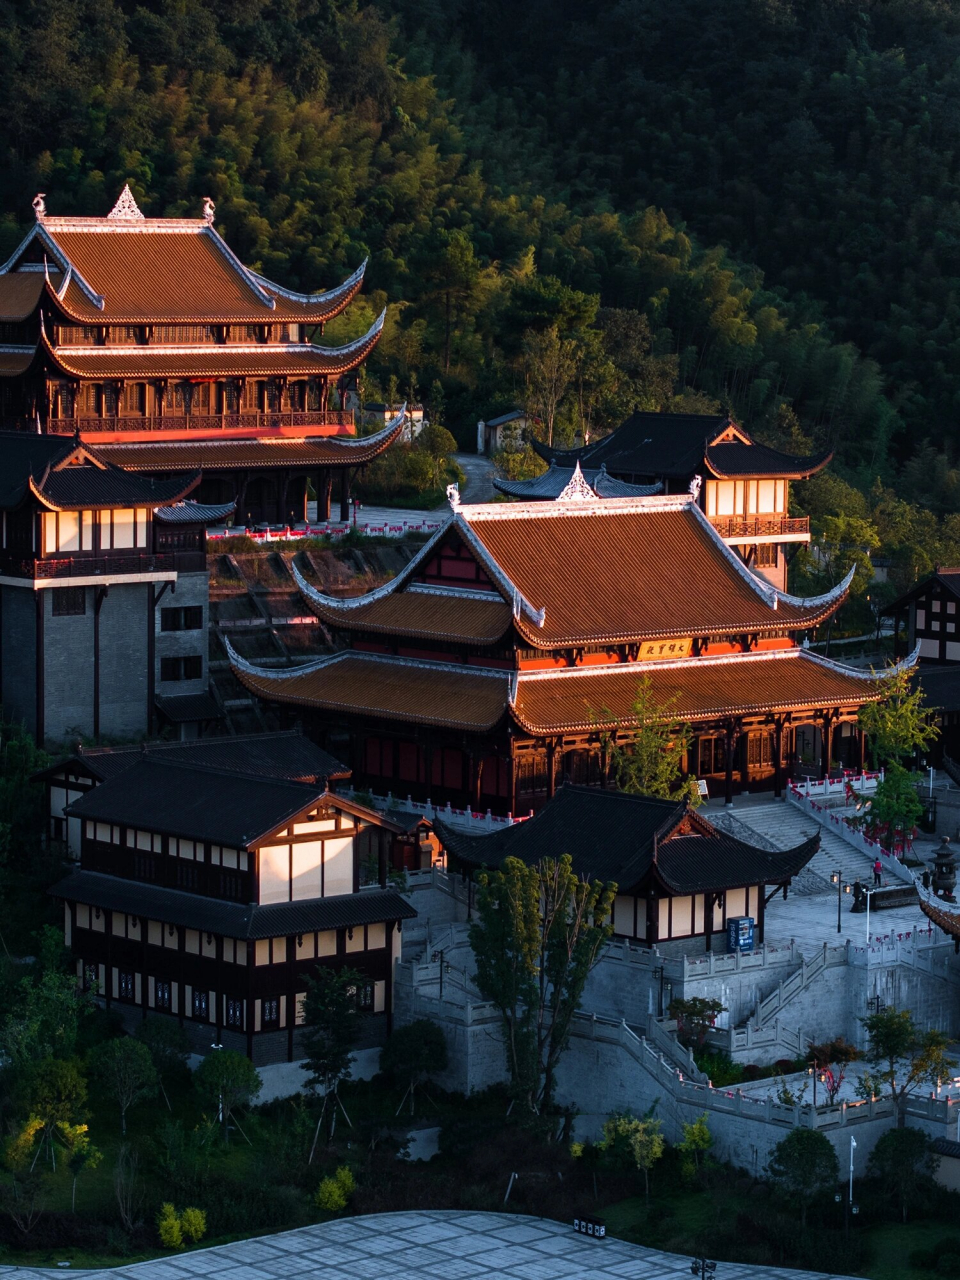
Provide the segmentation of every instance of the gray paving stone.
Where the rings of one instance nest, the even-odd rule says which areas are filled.
[[[379,1215],[329,1222],[270,1236],[109,1270],[70,1272],[86,1280],[278,1280],[299,1276],[320,1280],[680,1280],[689,1275],[690,1259],[615,1240],[591,1241],[575,1234],[568,1224],[498,1213],[457,1213],[437,1210]],[[846,1277],[719,1262],[714,1280],[851,1280]],[[53,1280],[53,1269],[18,1268],[0,1267],[0,1280]]]

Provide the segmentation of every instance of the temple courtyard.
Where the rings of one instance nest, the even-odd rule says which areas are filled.
[[[576,1234],[570,1224],[503,1213],[425,1211],[393,1213],[335,1220],[291,1231],[108,1270],[75,1272],[88,1277],[110,1276],[116,1280],[188,1280],[201,1276],[216,1280],[274,1280],[279,1277],[317,1276],[327,1280],[492,1280],[497,1277],[531,1280],[664,1280],[690,1276],[692,1258],[650,1249],[611,1238],[596,1240]],[[753,1265],[719,1262],[713,1275],[719,1280],[844,1280],[843,1276]],[[0,1276],[49,1280],[51,1270],[3,1266]]]

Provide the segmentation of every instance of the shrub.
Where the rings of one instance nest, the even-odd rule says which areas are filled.
[[[160,1241],[164,1247],[178,1250],[183,1248],[183,1235],[180,1220],[173,1204],[167,1202],[162,1205],[157,1224]]]
[[[316,1205],[324,1211],[333,1213],[342,1212],[346,1207],[350,1197],[357,1187],[351,1170],[346,1166],[340,1166],[332,1176],[325,1177],[321,1182],[315,1197]]]
[[[157,1224],[161,1242],[165,1247],[178,1250],[183,1248],[186,1239],[196,1244],[205,1235],[207,1227],[205,1211],[195,1207],[186,1207],[180,1215],[172,1203],[166,1202],[162,1204]]]
[[[752,1063],[744,1064],[743,1071],[743,1077],[745,1081],[753,1081],[761,1078],[762,1072],[762,1068],[756,1064]]]
[[[180,1218],[181,1233],[195,1244],[206,1234],[206,1213],[201,1209],[194,1207],[186,1207]]]

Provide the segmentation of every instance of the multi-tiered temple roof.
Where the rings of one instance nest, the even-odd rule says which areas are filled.
[[[656,700],[691,722],[760,709],[823,705],[856,707],[875,696],[872,675],[811,654],[796,639],[826,621],[847,595],[851,576],[823,596],[805,600],[778,590],[750,571],[720,539],[691,496],[460,507],[403,572],[382,588],[348,600],[324,595],[298,574],[298,584],[306,602],[325,623],[351,638],[351,648],[284,671],[258,668],[233,654],[234,669],[246,687],[272,702],[486,731],[505,719],[534,736],[631,722],[638,679],[649,675]],[[467,659],[452,661],[451,645],[469,644]],[[375,641],[376,637],[393,637],[395,653]]]
[[[339,315],[361,290],[366,262],[329,291],[306,294],[287,289],[243,264],[215,228],[213,203],[205,200],[203,218],[145,218],[128,188],[107,217],[61,217],[49,215],[42,195],[34,201],[36,223],[0,271],[0,421],[8,427],[93,440],[115,464],[144,472],[203,471],[204,501],[237,500],[240,520],[304,521],[308,478],[317,494],[320,520],[328,519],[333,475],[339,473],[341,518],[347,517],[351,477],[402,434],[403,416],[373,436],[357,440],[351,396],[355,394],[355,372],[381,338],[383,314],[360,337],[337,347],[317,342],[325,323]]]

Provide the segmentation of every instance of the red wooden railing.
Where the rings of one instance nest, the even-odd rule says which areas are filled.
[[[793,535],[809,535],[809,517],[790,517],[779,515],[746,516],[712,517],[711,523],[720,536],[725,539],[748,539],[762,537]]]
[[[224,430],[271,430],[283,428],[330,427],[354,427],[353,411],[340,410],[323,412],[305,411],[228,413],[211,415],[105,416],[48,419],[47,430],[54,434],[94,433],[99,432],[200,431],[214,432]]]

